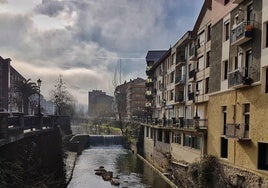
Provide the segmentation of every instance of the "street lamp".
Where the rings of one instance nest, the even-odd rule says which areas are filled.
[[[42,82],[40,78],[37,80],[37,83],[39,88],[38,92],[39,91],[38,95],[39,93],[38,102],[38,115],[40,116],[41,115],[41,111],[40,100],[40,92],[41,82]]]

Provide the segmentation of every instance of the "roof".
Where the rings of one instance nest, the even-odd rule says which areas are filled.
[[[159,60],[159,58],[160,58],[168,51],[166,50],[151,50],[147,52],[146,59],[147,63],[149,61],[153,61],[155,62]]]
[[[197,32],[199,28],[203,18],[208,8],[209,9],[211,10],[212,6],[212,0],[205,0],[202,7],[197,19],[193,28],[193,34],[196,35],[197,35]]]
[[[168,50],[159,58],[157,62],[155,62],[152,68],[152,70],[155,70],[156,68],[157,67],[169,56],[171,55],[171,48],[168,49],[170,50]]]

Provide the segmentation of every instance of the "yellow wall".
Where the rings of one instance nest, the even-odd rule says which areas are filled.
[[[243,123],[243,104],[248,103],[250,104],[250,116],[249,135],[250,141],[239,141],[228,137],[228,159],[223,159],[230,164],[263,174],[268,175],[268,171],[262,171],[257,169],[258,161],[258,142],[268,143],[268,94],[262,93],[260,84],[257,86],[252,86],[222,93],[211,95],[208,105],[208,153],[216,156],[220,158],[221,138],[222,133],[223,135],[223,119],[222,106],[227,106],[227,123]]]

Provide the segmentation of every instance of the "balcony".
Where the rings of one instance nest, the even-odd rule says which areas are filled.
[[[151,74],[152,66],[147,66],[146,69],[146,74],[149,75]]]
[[[240,140],[250,140],[249,135],[249,125],[245,124],[226,124],[224,132],[225,132],[225,135],[224,136],[228,138],[232,138]]]
[[[185,84],[185,75],[181,75],[177,77],[175,79],[175,84]]]
[[[190,92],[192,93],[188,93],[188,100],[194,100],[195,94],[194,92]]]
[[[146,79],[145,86],[148,87],[153,87],[154,83],[152,79],[151,78],[147,78],[149,79]]]
[[[145,98],[149,100],[152,100],[153,98],[152,91],[148,90],[147,90],[145,94]]]
[[[176,65],[184,65],[186,63],[186,59],[185,56],[177,56],[176,59]]]
[[[248,86],[252,84],[253,82],[252,78],[243,76],[245,75],[245,68],[241,68],[243,69],[238,69],[229,73],[228,74],[228,85],[229,89],[231,87],[238,88]]]
[[[231,34],[231,45],[239,45],[243,44],[251,39],[252,39],[253,35],[253,25],[252,23],[242,22],[232,29]]]
[[[185,102],[184,99],[184,93],[185,92],[181,91],[177,93],[179,94],[175,96],[175,102],[179,102],[180,103]]]
[[[176,124],[179,128],[199,130],[206,130],[207,128],[207,119],[187,119],[179,118],[179,119]]]

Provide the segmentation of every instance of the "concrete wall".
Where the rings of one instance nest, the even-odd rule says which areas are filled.
[[[221,68],[222,48],[222,36],[223,24],[222,20],[212,27],[211,38],[211,49],[213,49],[211,55],[210,71],[209,90],[210,93],[215,92],[220,90],[221,82]]]
[[[257,86],[252,86],[245,88],[214,95],[210,97],[208,112],[209,117],[208,120],[209,125],[208,134],[208,154],[214,155],[220,158],[221,146],[221,137],[223,134],[223,123],[222,106],[227,106],[227,123],[243,123],[243,104],[248,103],[250,104],[250,114],[249,135],[250,141],[237,141],[239,140],[228,138],[228,159],[221,159],[228,163],[247,170],[256,172],[256,173],[264,175],[268,175],[267,171],[258,170],[258,142],[268,143],[268,130],[266,125],[268,120],[267,113],[268,115],[268,99],[266,94],[261,91],[261,86],[259,85]]]

